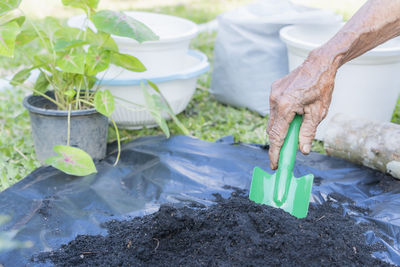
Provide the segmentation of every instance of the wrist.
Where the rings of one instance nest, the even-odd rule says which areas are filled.
[[[344,64],[344,55],[341,51],[337,51],[331,47],[327,46],[328,45],[324,45],[311,51],[308,57],[308,60],[312,62],[318,62],[319,64],[323,69],[326,68],[333,70],[336,72],[339,67]]]

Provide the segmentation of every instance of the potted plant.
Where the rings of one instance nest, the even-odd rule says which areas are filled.
[[[27,17],[23,29],[16,35],[15,46],[19,48],[17,51],[29,59],[30,65],[15,74],[10,83],[22,86],[34,71],[38,74],[30,88],[34,93],[24,99],[24,104],[30,113],[33,138],[38,159],[69,174],[76,175],[87,175],[96,171],[92,158],[99,159],[105,157],[108,125],[109,118],[116,129],[119,150],[115,165],[118,161],[120,149],[118,130],[115,123],[110,117],[114,109],[114,98],[109,91],[99,87],[97,74],[106,70],[111,63],[131,71],[141,72],[146,70],[145,66],[134,56],[120,53],[118,47],[110,34],[129,37],[141,42],[159,39],[146,25],[122,13],[108,10],[96,11],[99,0],[62,0],[63,5],[79,8],[85,11],[87,18],[93,22],[98,31],[91,30],[87,25],[81,28],[68,27],[55,18],[48,17],[41,23],[34,23]],[[150,101],[150,112],[158,117],[162,110],[169,112],[169,106],[163,100],[162,95],[154,96],[155,101]],[[33,54],[28,47],[34,41],[39,47],[39,52]],[[164,131],[168,133],[165,127],[165,121],[157,120]],[[150,83],[154,90],[160,92],[154,84]],[[161,99],[161,102],[154,102]]]

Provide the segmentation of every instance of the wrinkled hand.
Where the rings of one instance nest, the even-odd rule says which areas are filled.
[[[278,165],[279,154],[288,130],[290,124],[296,114],[303,115],[303,122],[300,129],[299,136],[299,147],[302,153],[307,154],[310,152],[312,142],[315,136],[317,126],[326,117],[331,100],[334,85],[334,81],[338,67],[336,63],[325,55],[320,51],[314,50],[304,62],[304,63],[287,75],[273,83],[270,96],[270,113],[268,129],[270,144],[269,154],[270,158],[270,165],[272,169],[276,169]]]

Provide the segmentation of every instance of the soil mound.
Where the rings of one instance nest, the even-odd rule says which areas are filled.
[[[237,191],[228,199],[224,199],[219,195],[215,195],[217,204],[207,208],[179,207],[171,205],[162,205],[159,211],[151,215],[135,218],[129,221],[110,221],[104,225],[108,230],[108,236],[92,236],[82,235],[56,251],[38,254],[32,261],[39,262],[49,260],[57,266],[300,266],[387,266],[389,265],[371,256],[371,252],[383,250],[383,246],[379,244],[371,246],[365,244],[365,232],[375,226],[356,223],[348,216],[343,216],[343,209],[338,205],[330,201],[322,205],[311,205],[308,217],[304,219],[297,219],[284,211],[249,201],[244,192]]]

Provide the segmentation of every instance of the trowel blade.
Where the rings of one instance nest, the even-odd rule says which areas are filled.
[[[274,199],[274,191],[276,179],[275,174],[270,174],[258,167],[256,167],[253,172],[251,185],[250,188],[249,199],[259,204],[263,204],[282,209],[294,216],[298,218],[303,218],[307,216],[309,204],[314,175],[310,174],[297,178],[292,174],[286,199],[282,202],[279,202]]]

